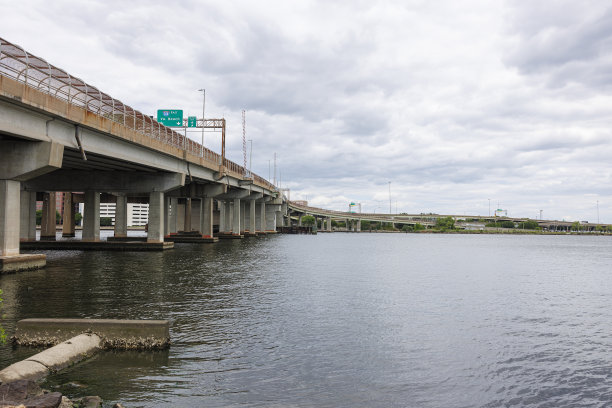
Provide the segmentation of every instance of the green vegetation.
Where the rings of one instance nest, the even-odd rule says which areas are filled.
[[[304,226],[308,226],[312,227],[315,223],[315,217],[310,215],[305,215],[303,216],[302,217],[302,225]]]
[[[401,229],[402,232],[412,232],[414,229],[414,227],[406,224],[404,224]]]
[[[100,226],[112,226],[112,218],[110,217],[101,217],[100,220]]]
[[[42,210],[36,210],[36,225],[41,225],[42,223]],[[59,211],[56,210],[56,225],[60,224],[61,218]]]
[[[442,217],[437,219],[436,224],[436,229],[438,229],[441,231],[454,230],[455,228],[455,220],[451,217]]]
[[[74,217],[75,219],[75,224],[77,225],[81,225],[82,217],[83,219],[82,214],[77,212]]]
[[[371,223],[370,221],[362,220],[361,223],[361,231],[368,230],[371,228]]]
[[[538,230],[540,229],[539,225],[536,221],[532,220],[527,220],[529,221],[522,222],[518,224],[517,228],[520,229]]]
[[[414,226],[414,231],[418,231],[425,230],[426,228],[425,226],[419,223],[416,223]]]

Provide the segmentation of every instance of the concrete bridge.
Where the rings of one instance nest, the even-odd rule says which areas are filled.
[[[146,242],[133,247],[143,249],[165,249],[173,246],[168,240],[193,240],[214,241],[220,237],[238,238],[276,232],[277,223],[282,223],[282,196],[273,184],[224,157],[225,120],[199,118],[198,126],[220,132],[223,141],[221,154],[215,153],[59,68],[0,37],[0,271],[39,267],[45,263],[44,256],[20,254],[20,248],[36,240],[36,201],[43,201],[42,241],[55,241],[55,192],[64,192],[64,236],[74,236],[74,198],[83,196],[84,205],[82,242],[92,244],[100,241],[99,210],[101,201],[116,202],[114,238],[118,241],[127,239],[127,202],[134,200],[149,203],[149,222]]]
[[[292,201],[287,201],[287,222],[291,222],[297,226],[301,226],[301,218],[305,215],[310,215],[315,217],[317,224],[321,224],[324,231],[332,231],[332,220],[346,222],[346,230],[358,232],[361,230],[361,221],[389,223],[394,225],[408,225],[413,226],[418,223],[426,227],[431,227],[435,226],[439,218],[452,217],[459,228],[469,228],[474,225],[482,225],[492,223],[499,223],[507,221],[517,224],[528,221],[535,221],[544,231],[569,232],[575,227],[575,222],[548,220],[534,220],[526,218],[498,217],[474,215],[434,214],[392,214],[358,213],[335,211],[305,205]],[[582,222],[579,227],[581,232],[595,232],[602,229],[610,231],[611,224],[592,224]]]

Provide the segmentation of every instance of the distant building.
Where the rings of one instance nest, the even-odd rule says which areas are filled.
[[[149,204],[129,203],[127,205],[127,226],[145,226],[148,222],[149,208]],[[111,218],[113,226],[115,223],[115,217],[116,203],[100,203],[100,217],[106,217]]]

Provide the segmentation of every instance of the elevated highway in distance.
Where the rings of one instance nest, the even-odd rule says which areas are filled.
[[[331,220],[338,221],[348,222],[347,228],[356,231],[360,231],[360,221],[378,222],[414,226],[416,223],[429,227],[435,226],[439,218],[452,217],[460,228],[468,224],[484,224],[507,221],[517,224],[528,221],[533,221],[537,222],[539,226],[548,231],[570,231],[572,227],[575,227],[575,222],[560,221],[552,220],[535,220],[526,218],[496,217],[475,215],[411,214],[358,213],[337,211],[308,206],[297,203],[293,201],[287,201],[289,216],[297,217],[298,223],[301,215],[311,215],[324,221],[326,231],[331,231]],[[600,224],[580,223],[581,231],[590,232],[596,231],[598,226],[605,229],[609,228],[610,224]]]

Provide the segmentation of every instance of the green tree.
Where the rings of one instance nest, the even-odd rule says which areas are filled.
[[[571,228],[572,231],[580,231],[582,228],[581,224],[577,221],[576,221],[572,223]]]
[[[112,226],[112,218],[110,217],[101,217],[100,220],[100,226]]]
[[[42,223],[42,210],[36,210],[36,225],[41,225]]]
[[[371,222],[366,220],[362,220],[361,223],[361,230],[369,230],[371,227]]]
[[[442,230],[440,231],[452,230],[455,228],[454,223],[455,225],[455,220],[451,217],[441,217],[436,220],[436,228]]]
[[[74,216],[76,225],[80,225],[82,218],[82,214],[77,212]]]
[[[418,231],[425,230],[426,228],[425,226],[419,223],[416,223],[414,226],[414,231]]]
[[[517,228],[520,229],[524,229],[535,230],[539,229],[539,225],[536,221],[532,220],[526,220],[528,221],[521,222],[519,223]]]
[[[403,225],[401,230],[404,232],[412,232],[414,229],[415,228],[409,225],[405,224]]]
[[[316,220],[315,221],[315,217],[310,215],[305,215],[303,216],[302,217],[302,225],[305,226],[310,226],[310,227],[314,225]]]

